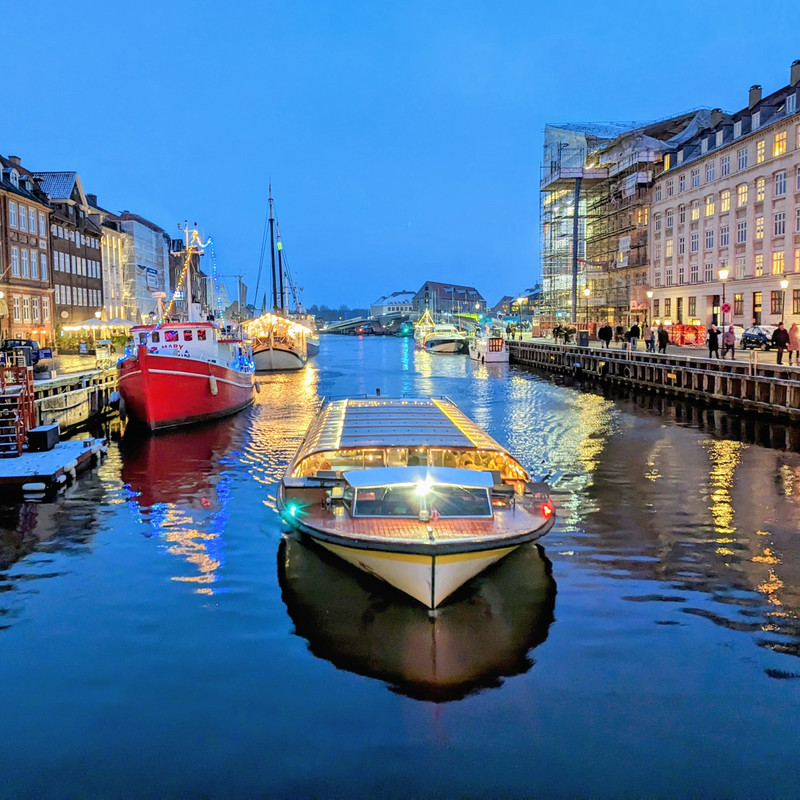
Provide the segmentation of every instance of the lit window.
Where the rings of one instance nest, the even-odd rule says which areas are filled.
[[[783,251],[775,251],[772,255],[772,274],[783,274],[785,270],[785,255]]]
[[[747,205],[748,195],[748,184],[742,184],[737,187],[737,205],[740,207]]]
[[[726,189],[721,192],[720,199],[720,209],[721,213],[729,211],[730,207],[731,193],[729,189]]]
[[[705,216],[708,217],[713,216],[715,212],[715,199],[714,195],[710,195],[705,198]]]
[[[674,240],[672,239],[667,239],[665,245],[665,258],[669,258],[673,256]]]
[[[779,156],[785,153],[787,149],[787,131],[783,131],[774,135],[773,156]]]
[[[734,315],[738,316],[743,314],[743,293],[735,293],[734,296]]]
[[[763,276],[763,254],[756,254],[754,261],[755,263],[755,276],[759,277]]]
[[[691,208],[691,220],[696,221],[699,219],[700,215],[699,201],[693,201]]]
[[[755,185],[756,191],[756,196],[755,198],[756,202],[763,202],[765,198],[765,180],[762,176],[756,179]]]
[[[765,159],[765,140],[761,140],[757,142],[756,149],[756,163],[763,163]]]
[[[764,238],[764,216],[757,216],[755,222],[755,239],[760,240]]]

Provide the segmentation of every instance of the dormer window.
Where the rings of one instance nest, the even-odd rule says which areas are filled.
[[[720,131],[716,132],[715,141],[717,147],[721,147],[723,143],[724,133],[721,129]]]
[[[796,94],[791,94],[787,96],[785,103],[786,115],[790,115],[796,111]]]
[[[751,130],[752,129],[754,130],[760,126],[760,122],[761,114],[760,110],[752,114]]]
[[[679,150],[677,156],[677,162],[678,164],[682,164],[684,159],[684,152],[683,150]]]
[[[742,134],[742,121],[740,120],[734,123],[733,134],[734,138],[739,138]]]
[[[701,153],[705,154],[708,150],[708,140],[707,138],[703,138],[701,142]]]
[[[10,171],[9,178],[10,181],[14,187],[19,188],[19,179],[20,175],[13,167]]]

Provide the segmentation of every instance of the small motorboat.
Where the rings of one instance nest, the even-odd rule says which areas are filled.
[[[501,362],[506,364],[509,360],[509,354],[505,343],[505,339],[501,330],[495,327],[489,330],[485,329],[476,333],[469,341],[469,354],[472,359],[485,363]]]
[[[381,579],[433,609],[471,579],[521,545],[544,535],[554,525],[555,513],[547,485],[531,480],[521,464],[446,398],[373,398],[333,400],[323,406],[279,484],[277,506],[284,520],[345,561]]]

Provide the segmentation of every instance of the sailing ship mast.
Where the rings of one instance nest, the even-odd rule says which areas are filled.
[[[271,180],[269,186],[269,219],[270,241],[271,266],[272,282],[273,308],[273,314],[278,312],[277,286],[276,275],[275,253],[274,230],[274,224],[273,201],[271,190]]]

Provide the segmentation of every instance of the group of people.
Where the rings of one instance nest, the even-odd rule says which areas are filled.
[[[718,329],[716,325],[712,323],[707,332],[706,342],[709,350],[709,358],[713,357],[720,358],[719,350],[720,338],[723,346],[723,351],[722,358],[724,359],[729,351],[731,354],[731,359],[735,360],[735,346],[736,340],[734,327],[731,325],[728,330],[723,332]]]
[[[800,330],[794,322],[788,331],[784,328],[784,324],[781,320],[773,332],[771,339],[771,345],[777,349],[777,364],[782,365],[784,352],[788,350],[789,364],[800,366]],[[733,326],[729,326],[728,330],[721,333],[713,323],[707,332],[707,342],[709,353],[709,358],[714,357],[719,358],[719,342],[721,337],[723,346],[723,360],[728,352],[731,352],[731,359],[735,358],[735,332]]]
[[[647,352],[656,352],[656,346],[659,353],[666,353],[666,348],[669,342],[669,337],[666,329],[661,323],[657,327],[645,325],[640,326],[637,320],[627,331],[620,324],[613,328],[607,320],[606,323],[597,330],[597,337],[602,343],[604,348],[609,348],[612,340],[619,342],[621,347],[625,348],[629,342],[633,350],[637,349],[638,340],[642,338]]]

